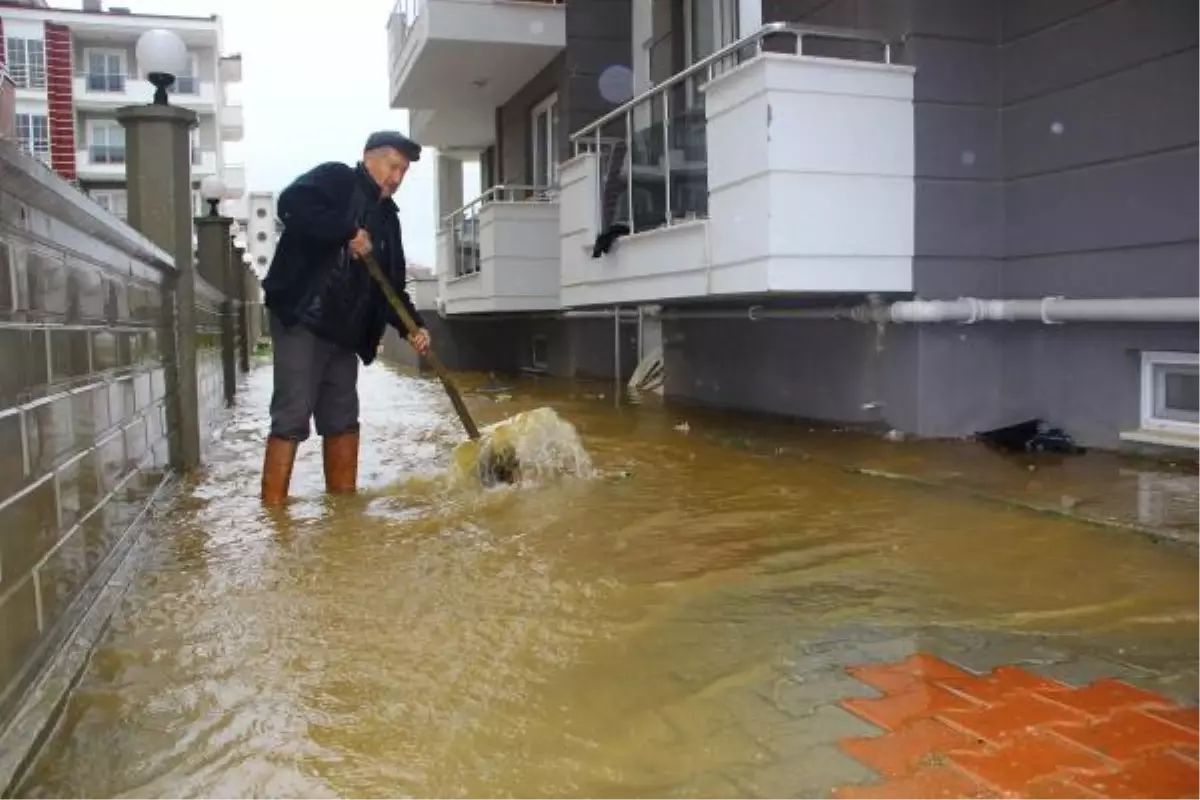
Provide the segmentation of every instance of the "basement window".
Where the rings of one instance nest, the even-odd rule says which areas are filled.
[[[547,337],[543,335],[537,335],[532,338],[531,357],[531,363],[534,368],[543,370],[548,368],[548,344]]]
[[[1148,351],[1141,354],[1140,427],[1138,431],[1123,435],[1126,439],[1157,444],[1200,447],[1200,357],[1197,353]]]

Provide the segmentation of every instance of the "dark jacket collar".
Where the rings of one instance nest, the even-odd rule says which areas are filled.
[[[363,162],[358,162],[355,170],[360,184],[367,196],[380,202],[386,208],[393,211],[399,211],[392,197],[385,200],[380,199],[380,189],[378,185],[366,169]]]

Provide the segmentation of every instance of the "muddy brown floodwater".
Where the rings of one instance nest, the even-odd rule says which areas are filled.
[[[482,377],[467,381],[471,404],[485,422],[548,404],[577,427],[600,475],[513,490],[471,491],[438,482],[462,433],[436,383],[375,367],[363,372],[363,495],[338,502],[322,498],[318,443],[303,447],[288,511],[268,516],[256,501],[270,370],[252,372],[232,415],[211,445],[210,462],[144,542],[144,565],[68,705],[63,723],[19,791],[31,796],[699,796],[828,794],[833,787],[872,778],[836,752],[836,739],[874,730],[831,705],[852,691],[841,669],[850,662],[928,652],[967,658],[990,649],[1081,681],[1112,673],[1187,703],[1196,700],[1198,569],[1194,551],[1147,537],[981,499],[982,493],[1195,534],[1195,472],[1153,475],[1098,456],[1060,465],[1015,463],[970,444],[909,444],[645,403],[614,408],[612,386],[526,380],[489,392]]]

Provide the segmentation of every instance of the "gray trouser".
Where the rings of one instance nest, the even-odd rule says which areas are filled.
[[[274,387],[270,407],[272,436],[301,442],[310,436],[310,419],[315,419],[317,433],[324,438],[358,431],[359,404],[357,392],[358,358],[355,353],[318,338],[302,326],[287,328],[272,314],[270,324],[274,357]]]

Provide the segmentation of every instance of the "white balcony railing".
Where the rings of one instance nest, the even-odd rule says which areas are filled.
[[[492,187],[465,205],[441,219],[441,229],[448,235],[453,259],[449,277],[460,278],[475,274],[480,271],[482,260],[479,231],[480,216],[485,209],[497,203],[519,203],[524,204],[553,202],[557,196],[553,188],[528,185],[505,184]]]
[[[765,52],[782,52],[775,42],[793,40],[788,52],[803,56],[806,39],[816,39],[858,43],[878,47],[883,63],[892,64],[893,42],[883,34],[773,22],[708,56],[590,123],[569,137],[576,155],[587,151],[599,154],[599,230],[604,231],[615,225],[627,225],[629,234],[708,217],[708,180],[707,127],[703,87],[715,77]]]

